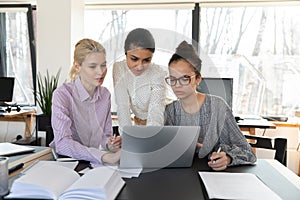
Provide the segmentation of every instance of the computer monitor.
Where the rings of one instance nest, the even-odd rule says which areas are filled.
[[[13,97],[14,83],[15,78],[13,77],[0,77],[0,105],[5,105],[5,102],[11,102]]]
[[[200,85],[197,86],[197,91],[203,93],[210,94],[218,96],[222,98],[226,101],[230,108],[232,108],[233,90],[233,78],[214,78],[202,77],[202,81],[201,81]]]

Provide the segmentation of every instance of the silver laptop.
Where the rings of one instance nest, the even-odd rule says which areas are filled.
[[[200,126],[125,126],[122,131],[122,146],[120,162],[120,168],[151,168],[180,167],[191,167],[200,130]]]
[[[34,148],[32,147],[24,146],[16,144],[9,143],[7,142],[2,142],[4,143],[0,143],[0,156],[8,156],[24,153],[34,152]]]

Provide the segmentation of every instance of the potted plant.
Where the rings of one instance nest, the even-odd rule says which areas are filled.
[[[41,73],[38,73],[37,80],[37,90],[35,95],[36,97],[37,102],[40,108],[41,108],[42,114],[38,115],[37,118],[37,129],[40,131],[46,131],[47,127],[51,127],[51,114],[52,100],[52,96],[54,91],[57,87],[60,74],[61,70],[61,67],[56,74],[55,76],[53,75],[50,76],[48,70],[46,71],[46,75],[42,77]]]

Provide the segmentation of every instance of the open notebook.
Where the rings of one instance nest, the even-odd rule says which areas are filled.
[[[5,142],[1,143],[0,144],[0,156],[7,156],[23,153],[33,152],[34,150],[34,148],[26,146],[19,145],[11,143]]]

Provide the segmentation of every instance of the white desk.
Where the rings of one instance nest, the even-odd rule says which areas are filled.
[[[267,129],[275,129],[276,127],[276,125],[271,122],[268,121],[264,119],[242,119],[244,120],[239,120],[238,123],[237,123],[241,130],[242,131],[248,131],[250,135],[255,135],[255,130],[256,128]]]
[[[297,187],[300,191],[300,177],[298,176],[292,171],[283,165],[278,161],[274,159],[263,159],[265,160],[281,174]]]

